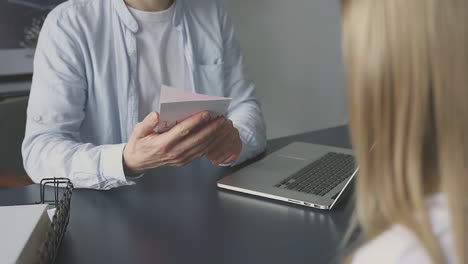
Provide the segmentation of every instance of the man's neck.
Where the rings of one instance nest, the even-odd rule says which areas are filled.
[[[165,10],[169,8],[172,4],[174,0],[125,0],[125,2],[128,6],[139,10],[151,12],[156,12]]]

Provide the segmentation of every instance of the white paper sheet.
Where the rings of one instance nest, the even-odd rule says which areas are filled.
[[[57,208],[51,208],[53,209],[49,209],[48,208],[47,213],[51,221],[53,221],[53,217],[55,213],[56,209]]]

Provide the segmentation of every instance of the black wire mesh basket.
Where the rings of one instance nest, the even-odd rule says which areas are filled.
[[[72,182],[67,178],[46,178],[40,181],[40,204],[48,204],[53,207],[55,205],[55,211],[51,223],[47,232],[46,238],[38,250],[37,255],[37,263],[46,264],[54,263],[59,249],[68,225],[70,214],[70,207],[73,188]],[[53,199],[46,199],[46,191],[50,191],[50,188],[46,188],[46,186],[53,186]]]

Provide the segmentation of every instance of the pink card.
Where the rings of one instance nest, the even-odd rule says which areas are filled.
[[[157,129],[159,133],[167,131],[177,124],[196,113],[203,111],[209,111],[212,119],[225,114],[232,98],[219,97],[193,93],[164,85],[162,85],[160,97],[160,107],[159,111],[160,115],[160,122]]]

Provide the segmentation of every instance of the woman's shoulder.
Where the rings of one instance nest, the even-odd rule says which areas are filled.
[[[420,246],[413,234],[406,228],[400,225],[396,225],[378,236],[364,245],[355,252],[352,263],[366,264],[367,263],[380,263],[384,264],[389,263],[430,263],[428,258],[424,251]],[[404,255],[410,253],[411,253],[411,260],[406,260],[408,256]]]
[[[384,263],[431,263],[430,258],[413,233],[407,228],[401,225],[394,225],[388,230],[381,234],[358,249],[353,258],[352,263]],[[453,255],[452,236],[450,230],[450,223],[447,209],[447,205],[444,197],[440,195],[436,195],[428,199],[427,203],[429,212],[429,216],[433,232],[441,249],[448,263],[453,263]]]

